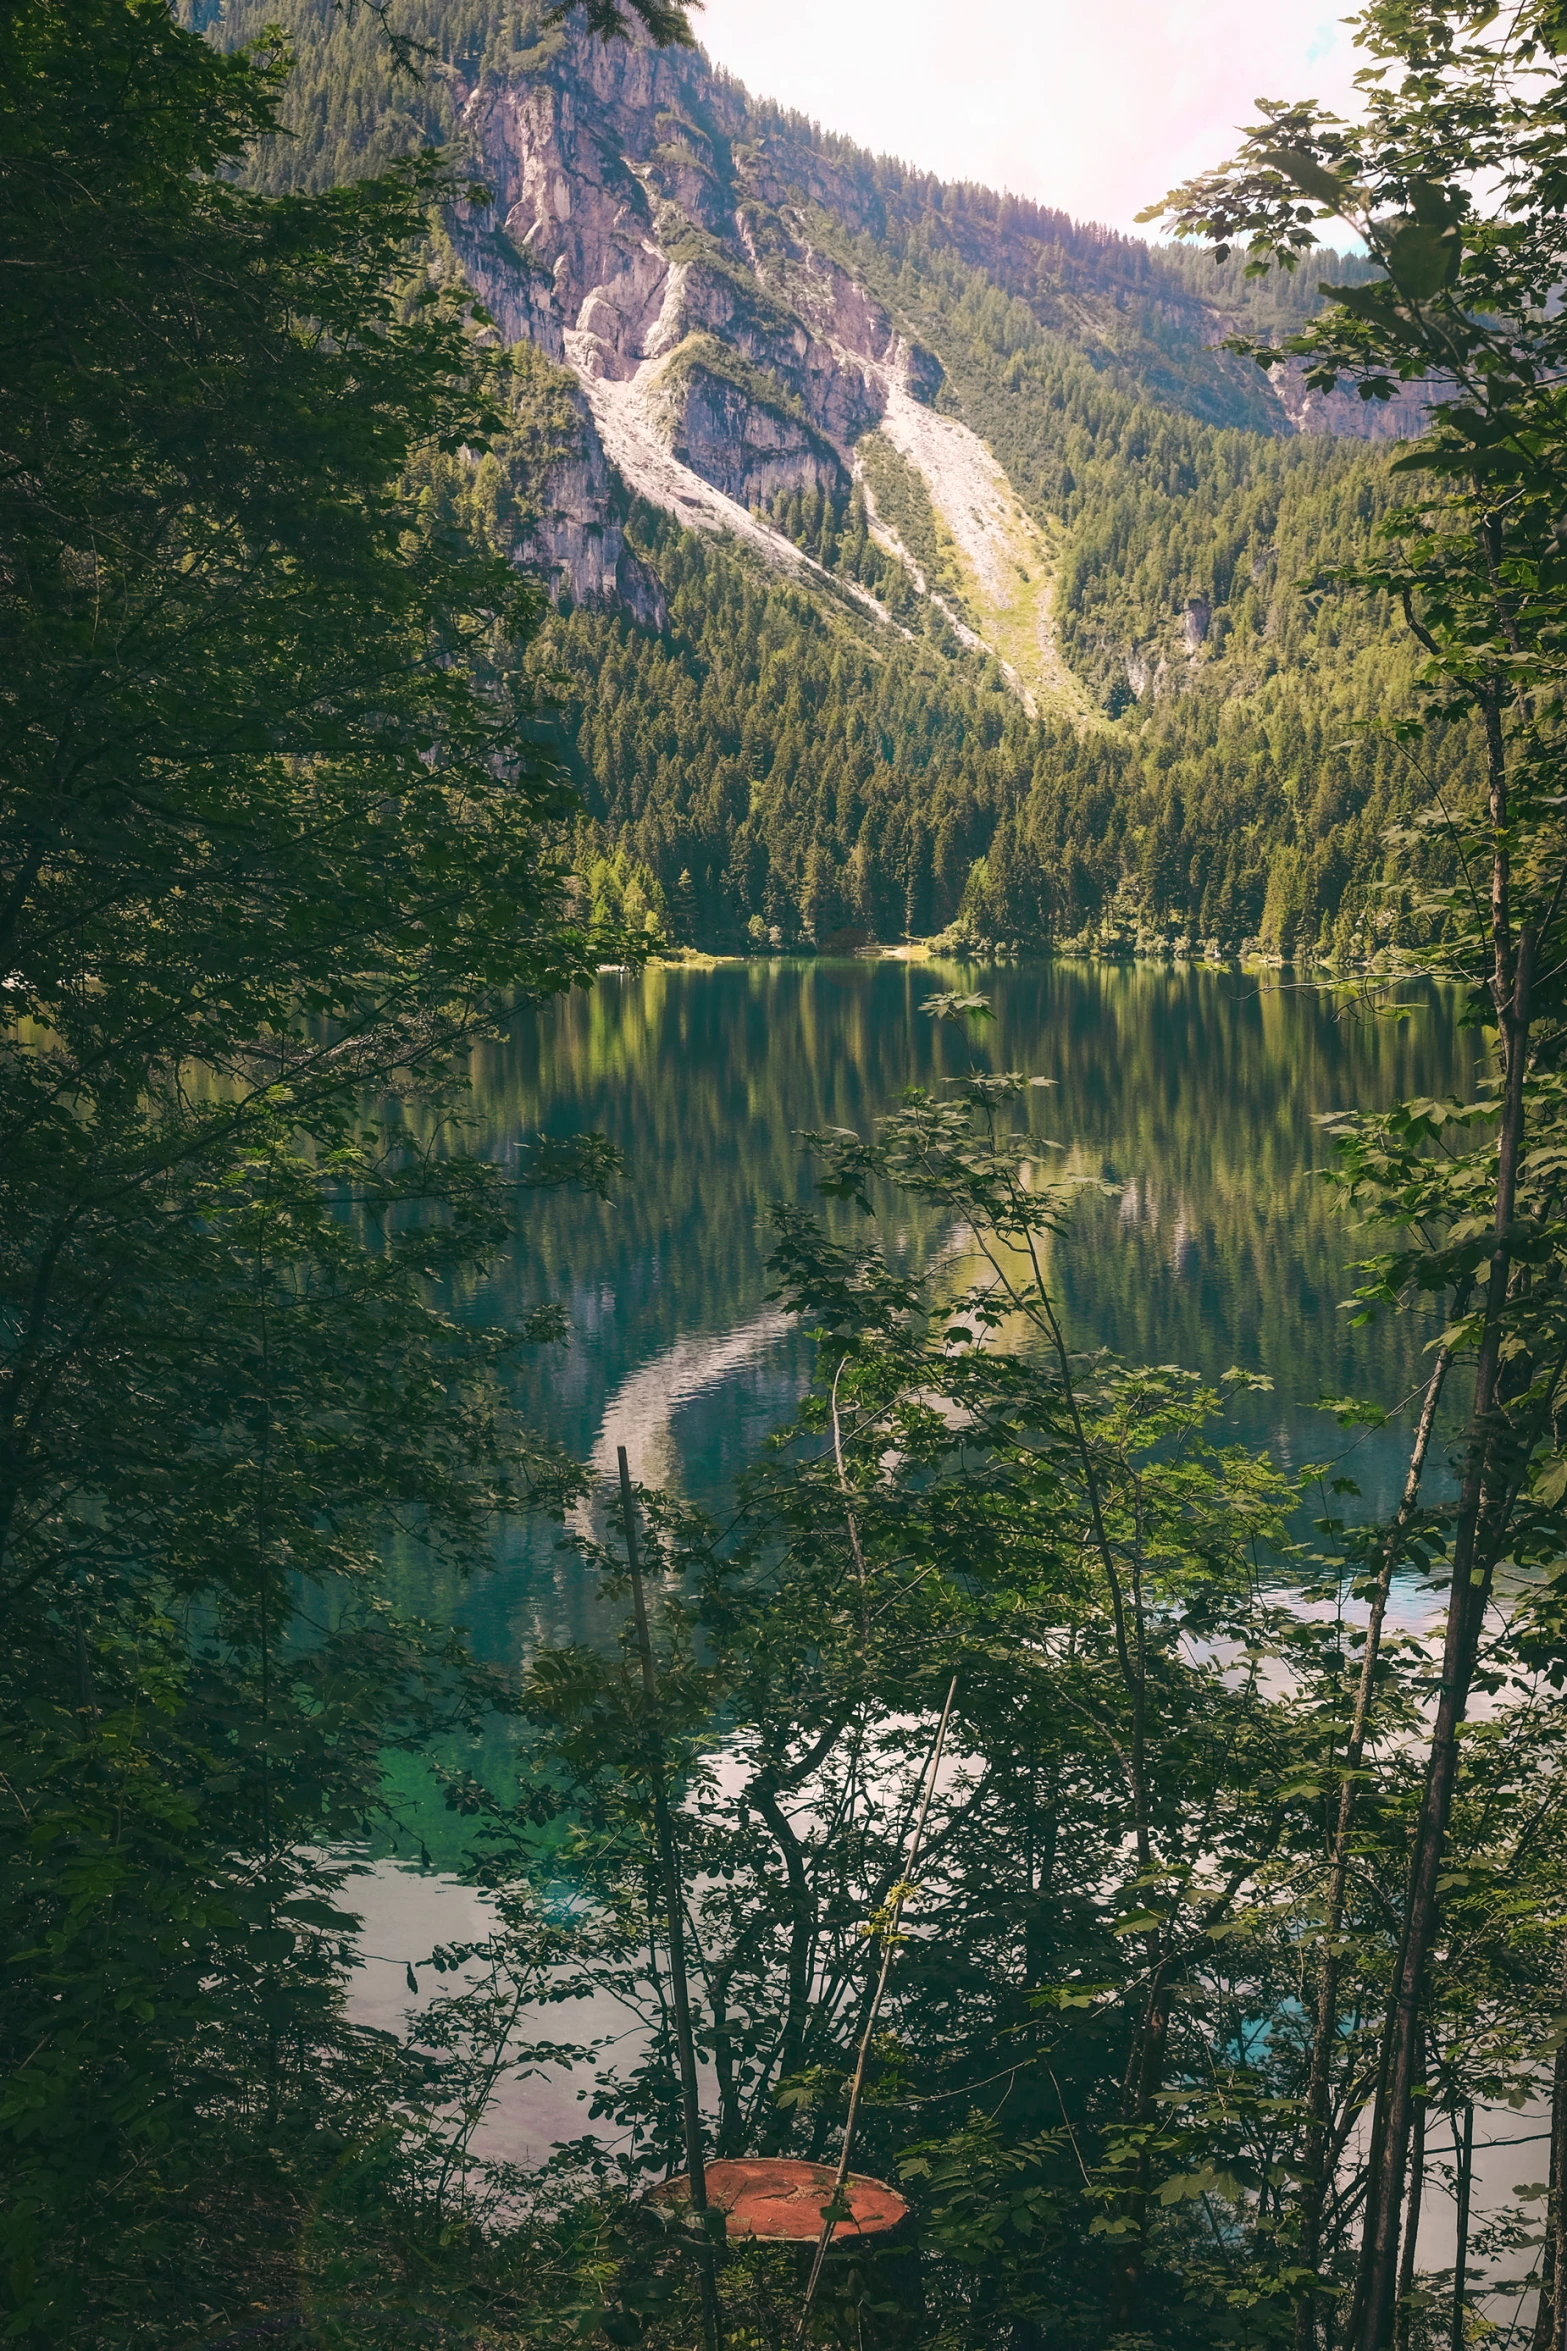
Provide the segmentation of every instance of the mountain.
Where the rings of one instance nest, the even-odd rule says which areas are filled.
[[[275,192],[372,169],[431,137],[448,140],[491,198],[450,212],[431,267],[462,272],[519,358],[512,441],[450,495],[548,582],[556,609],[538,656],[563,691],[562,730],[590,812],[580,848],[585,888],[709,943],[928,932],[956,922],[989,938],[1181,936],[1361,955],[1408,919],[1413,872],[1388,873],[1381,836],[1410,793],[1395,751],[1357,728],[1407,686],[1411,666],[1382,614],[1296,584],[1356,551],[1393,498],[1383,443],[1419,426],[1417,399],[1381,406],[1315,393],[1217,348],[1236,330],[1281,337],[1312,311],[1318,277],[1358,270],[1333,258],[1295,280],[1248,281],[1239,262],[1159,248],[867,154],[746,92],[696,54],[545,25],[538,10],[459,0],[410,23],[433,53],[420,80],[397,75],[373,14],[297,0],[281,11],[297,49],[285,136],[257,160],[256,183]],[[236,0],[208,26],[226,41],[259,35],[276,0]]]

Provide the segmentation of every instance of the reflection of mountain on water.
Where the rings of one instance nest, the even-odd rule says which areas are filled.
[[[715,1497],[788,1410],[809,1372],[810,1346],[766,1304],[769,1201],[812,1197],[801,1131],[831,1124],[866,1131],[909,1083],[934,1083],[969,1066],[967,1041],[919,1010],[937,988],[977,988],[991,995],[997,1018],[977,1039],[982,1061],[1054,1080],[1019,1107],[1036,1173],[1088,1177],[1050,1262],[1074,1337],[1131,1361],[1179,1362],[1216,1380],[1232,1363],[1269,1375],[1275,1391],[1237,1400],[1236,1434],[1304,1461],[1337,1451],[1346,1440],[1313,1406],[1322,1393],[1399,1397],[1418,1370],[1425,1331],[1411,1319],[1356,1332],[1338,1306],[1369,1239],[1339,1216],[1319,1172],[1326,1159],[1318,1113],[1471,1089],[1473,1046],[1434,996],[1410,1022],[1350,1018],[1327,990],[1263,990],[1248,976],[1175,965],[1056,962],[998,968],[819,959],[603,977],[593,989],[520,1018],[511,1037],[475,1058],[473,1110],[486,1145],[502,1163],[534,1134],[602,1128],[626,1158],[613,1203],[523,1194],[519,1238],[462,1311],[508,1324],[548,1297],[568,1306],[572,1340],[534,1359],[521,1398],[533,1421],[608,1478],[624,1441],[640,1478]],[[487,1653],[516,1655],[539,1630],[584,1623],[580,1570],[549,1535],[514,1530],[473,1608]],[[893,1241],[900,1254],[926,1265],[953,1240],[938,1218],[901,1204]],[[1351,1465],[1370,1502],[1391,1490],[1398,1439],[1361,1439]],[[858,1219],[834,1204],[829,1221],[846,1236]]]
[[[690,1336],[676,1341],[622,1381],[608,1399],[598,1433],[588,1453],[588,1465],[606,1484],[617,1479],[617,1447],[625,1446],[631,1476],[636,1483],[651,1487],[678,1487],[684,1484],[684,1466],[676,1439],[676,1416],[682,1409],[729,1389],[738,1376],[795,1336],[796,1325],[782,1313],[768,1310],[737,1328],[716,1337]],[[579,1516],[585,1530],[591,1517],[591,1505],[585,1503]]]

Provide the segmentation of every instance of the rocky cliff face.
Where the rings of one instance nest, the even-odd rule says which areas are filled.
[[[1401,386],[1390,400],[1362,402],[1356,392],[1340,387],[1329,393],[1308,387],[1301,364],[1291,359],[1272,371],[1272,388],[1293,429],[1302,433],[1325,434],[1381,441],[1414,438],[1424,429],[1426,403],[1437,396],[1438,386],[1422,381]]]
[[[646,626],[662,629],[668,614],[659,582],[625,542],[622,490],[607,459],[587,398],[575,391],[571,402],[577,418],[576,450],[555,462],[543,476],[537,491],[537,516],[524,531],[517,548],[518,558],[547,581],[553,598],[618,607]]]
[[[747,139],[749,104],[696,60],[633,42],[602,44],[558,33],[519,57],[510,72],[486,73],[465,96],[461,123],[494,205],[461,214],[452,234],[467,273],[509,341],[525,337],[573,372],[585,396],[583,457],[547,490],[562,519],[548,551],[555,581],[577,600],[625,599],[613,528],[585,510],[573,537],[579,479],[595,502],[607,455],[628,485],[694,527],[735,531],[793,569],[804,559],[756,513],[782,492],[847,489],[856,442],[885,415],[889,385],[928,393],[941,380],[938,363],[900,338],[878,303],[838,264],[816,251],[803,225],[802,187],[785,192],[777,162]],[[817,194],[845,194],[816,172]]]
[[[459,214],[451,233],[466,272],[508,340],[528,339],[572,377],[582,425],[576,451],[542,479],[544,517],[518,551],[545,571],[557,599],[617,604],[644,619],[660,617],[658,587],[626,547],[614,482],[664,508],[686,527],[734,535],[780,567],[827,585],[810,560],[767,519],[778,496],[811,489],[839,499],[860,482],[876,536],[938,604],[961,642],[990,649],[1029,706],[1082,700],[1054,635],[1051,549],[982,442],[956,417],[935,412],[944,371],[811,227],[824,213],[850,235],[886,225],[860,177],[803,131],[759,110],[697,57],[556,33],[463,89],[461,123],[473,165],[494,201]],[[876,504],[860,452],[877,431],[919,479],[963,592],[958,605],[940,597]],[[896,626],[865,590],[835,582],[836,591]]]
[[[463,267],[509,341],[528,340],[570,374],[581,427],[577,450],[544,481],[545,516],[521,551],[575,601],[616,603],[645,620],[660,617],[659,589],[624,544],[621,485],[663,507],[687,527],[736,535],[778,565],[808,577],[815,567],[767,518],[778,496],[809,489],[840,497],[865,476],[865,435],[880,432],[920,478],[965,592],[948,613],[964,640],[988,645],[1026,698],[1073,699],[1072,679],[1055,642],[1049,517],[1027,515],[989,451],[939,404],[943,369],[853,273],[853,238],[917,224],[1080,349],[1198,414],[1272,433],[1410,431],[1419,413],[1410,400],[1386,410],[1306,392],[1296,371],[1268,378],[1212,349],[1237,320],[1193,293],[1174,264],[1145,247],[979,191],[956,191],[868,160],[750,98],[695,55],[558,28],[453,80],[468,157],[494,202],[462,211],[450,226]],[[1206,633],[1187,609],[1188,654]],[[877,534],[901,558],[909,552],[885,524]]]

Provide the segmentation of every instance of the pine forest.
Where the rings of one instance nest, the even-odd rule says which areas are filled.
[[[1567,10],[1559,0],[1365,0],[1351,110],[1283,92],[1123,232],[866,150],[724,72],[682,0],[18,0],[0,15],[0,975],[0,2314],[19,2351],[567,2351],[1563,2351],[1567,2336],[1567,719]],[[1073,94],[1116,137],[1113,90]]]

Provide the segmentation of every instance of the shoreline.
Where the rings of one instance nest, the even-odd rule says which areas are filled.
[[[1251,952],[1201,953],[1169,946],[1116,948],[1043,945],[1014,948],[955,943],[940,938],[882,943],[837,950],[798,944],[745,952],[679,948],[655,952],[649,961],[672,968],[703,969],[796,962],[859,962],[952,963],[992,967],[1047,962],[1177,965],[1220,972],[1289,973],[1330,985],[1346,985],[1371,978],[1382,983],[1425,976],[1419,963],[1378,959],[1339,964],[1332,960]],[[626,972],[630,965],[599,965],[600,977]]]

